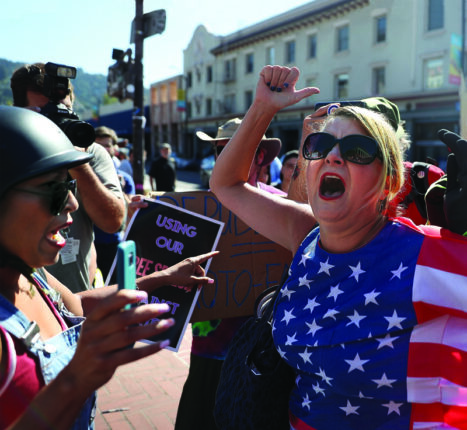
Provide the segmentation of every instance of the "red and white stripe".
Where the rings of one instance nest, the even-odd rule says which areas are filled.
[[[413,291],[413,302],[419,324],[412,332],[409,350],[407,389],[408,401],[412,403],[412,429],[457,429],[467,430],[467,241],[460,236],[434,228],[423,228],[427,235],[422,246],[415,272]],[[448,240],[440,241],[441,235]]]

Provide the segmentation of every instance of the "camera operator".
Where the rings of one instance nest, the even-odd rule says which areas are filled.
[[[102,146],[94,142],[94,131],[89,133],[90,124],[80,121],[72,110],[74,94],[72,85],[69,79],[75,77],[76,69],[51,63],[37,63],[30,65],[25,65],[15,71],[11,78],[14,106],[29,108],[42,113],[57,124],[78,149],[94,155],[90,163],[81,165],[69,170],[71,177],[77,181],[79,209],[72,214],[73,223],[69,228],[66,247],[61,251],[59,262],[47,268],[47,272],[65,284],[75,293],[91,288],[95,270],[95,253],[93,249],[93,224],[108,233],[113,233],[122,228],[126,215],[126,206],[118,177],[110,156]],[[50,282],[54,281],[48,276]]]

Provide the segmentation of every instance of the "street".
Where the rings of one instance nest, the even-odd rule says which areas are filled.
[[[109,382],[99,389],[98,398],[98,406],[95,424],[96,430],[127,430],[131,429],[144,430],[173,430],[180,396],[188,372],[192,335],[190,326],[186,331],[182,343],[178,352],[165,350],[146,358],[119,368]],[[177,170],[176,192],[201,190],[199,171]]]
[[[198,171],[184,170],[179,170],[178,168],[177,172],[176,191],[179,192],[184,191],[203,190],[200,184],[200,176]]]

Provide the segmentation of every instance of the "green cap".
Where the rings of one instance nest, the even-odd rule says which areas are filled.
[[[387,118],[393,128],[397,133],[399,125],[401,119],[398,107],[387,99],[383,97],[373,97],[371,98],[367,98],[362,100],[366,105],[368,109],[381,113]]]

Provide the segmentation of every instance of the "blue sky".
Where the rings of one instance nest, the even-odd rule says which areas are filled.
[[[2,0],[0,4],[0,58],[27,63],[42,61],[50,61],[78,67],[89,73],[107,74],[107,69],[114,62],[111,58],[113,48],[126,49],[135,47],[130,42],[130,27],[135,14],[135,0]],[[189,43],[194,31],[199,24],[204,24],[208,31],[217,35],[225,35],[309,2],[309,0],[271,0],[267,2],[260,0],[144,0],[144,13],[159,9],[166,9],[167,21],[164,33],[147,38],[144,43],[144,55],[143,60],[145,85],[173,76],[183,71],[183,51]]]

